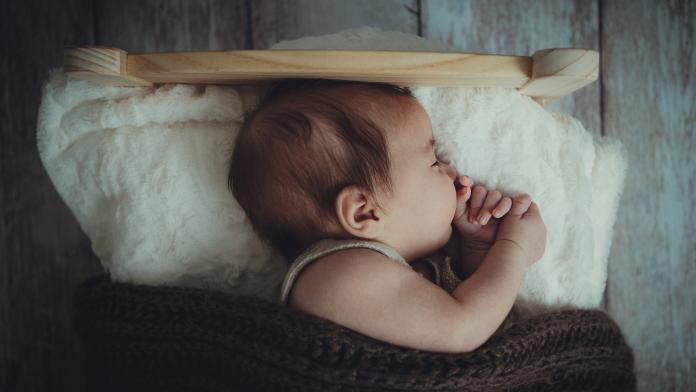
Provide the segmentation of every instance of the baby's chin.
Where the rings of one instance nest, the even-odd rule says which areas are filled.
[[[452,224],[448,224],[440,236],[434,242],[428,246],[430,253],[435,253],[446,245],[449,241],[453,232]]]

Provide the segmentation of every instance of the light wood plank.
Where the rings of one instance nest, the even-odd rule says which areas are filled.
[[[599,61],[598,52],[581,49],[547,49],[536,52],[533,56],[512,56],[497,54],[363,50],[255,50],[180,52],[129,54],[119,48],[96,47],[66,47],[64,67],[65,72],[73,76],[111,85],[136,86],[165,83],[245,84],[251,81],[265,81],[299,77],[324,78],[392,83],[404,86],[456,86],[474,87],[497,86],[518,88],[520,92],[541,100],[556,99],[596,80]]]
[[[532,56],[533,70],[529,81],[519,89],[520,93],[530,96],[537,97],[547,101],[553,100],[567,95],[597,79],[599,66],[599,53],[593,50],[564,48],[566,49],[546,49],[535,52]]]
[[[605,134],[622,139],[628,153],[629,167],[614,233],[614,239],[609,258],[608,310],[619,323],[635,352],[639,391],[696,391],[696,264],[696,219],[694,212],[696,201],[696,80],[696,52],[694,48],[696,5],[693,1],[662,2],[621,0],[602,2],[602,34],[604,89]]]
[[[73,77],[113,86],[152,86],[151,81],[144,80],[137,77],[128,72],[128,53],[121,49],[99,46],[85,46],[83,47],[67,47],[64,51],[63,71],[67,74]]]
[[[104,82],[122,85],[141,85],[145,82],[164,83],[196,83],[243,84],[251,80],[262,81],[302,77],[331,78],[352,80],[379,81],[401,84],[424,85],[460,85],[465,86],[498,85],[520,88],[532,79],[532,59],[527,56],[510,56],[454,53],[346,50],[257,50],[194,52],[146,53],[122,55],[121,64],[107,64],[103,61],[90,61],[93,52],[105,52],[104,48],[81,47],[66,49],[66,71],[80,77],[98,76],[105,77]],[[114,68],[127,69],[127,73],[112,70]],[[584,73],[574,77],[586,81]],[[110,80],[111,76],[120,76],[123,80]],[[535,93],[543,95],[545,89],[538,89]],[[112,49],[113,52],[125,53],[119,49]]]
[[[0,111],[0,242],[0,391],[69,391],[82,390],[84,386],[81,343],[73,328],[73,293],[78,283],[100,271],[98,262],[90,250],[90,244],[69,210],[55,190],[40,161],[36,145],[36,116],[41,97],[41,86],[48,77],[49,69],[62,66],[63,46],[70,44],[90,45],[94,43],[91,6],[90,0],[73,0],[60,2],[35,0],[20,2],[3,2],[0,23],[4,32],[0,55],[3,66],[0,70],[0,102],[5,110]]]
[[[444,41],[467,52],[500,53],[529,56],[540,50],[547,48],[579,48],[592,49],[599,52],[599,28],[597,3],[580,0],[563,1],[551,0],[520,0],[516,1],[492,0],[451,0],[447,1],[431,0],[423,0],[422,5],[422,29],[424,38]],[[601,135],[600,82],[595,82],[562,98],[552,101],[546,105],[547,109],[571,114],[582,122],[588,130],[596,135]]]

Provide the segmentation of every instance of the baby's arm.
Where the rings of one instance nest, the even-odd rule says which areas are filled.
[[[527,264],[524,254],[521,248],[511,241],[502,240],[495,242],[479,267],[470,277],[459,284],[452,294],[463,307],[465,312],[471,315],[468,319],[476,323],[475,328],[468,328],[470,336],[466,337],[468,343],[469,351],[472,351],[487,341],[503,322],[513,306],[517,294],[520,288]]]
[[[485,246],[470,246],[463,242],[459,248],[459,254],[460,268],[463,274],[460,278],[464,279],[468,279],[479,267],[492,248],[492,244]]]
[[[309,264],[298,278],[290,294],[290,303],[292,307],[305,313],[326,319],[376,339],[398,345],[428,351],[455,353],[470,352],[485,342],[505,318],[505,308],[509,309],[515,294],[511,286],[519,285],[521,270],[526,260],[517,260],[512,247],[516,244],[499,241],[493,247],[477,272],[469,279],[460,283],[452,295],[424,278],[411,268],[390,260],[386,256],[368,249],[349,249],[333,253]],[[480,286],[491,284],[490,288]]]
[[[305,313],[326,319],[376,339],[398,345],[422,350],[453,353],[470,352],[482,345],[502,324],[512,306],[528,262],[525,252],[510,240],[498,240],[493,245],[478,269],[470,278],[460,283],[452,294],[426,280],[410,267],[399,264],[381,254],[368,249],[349,249],[331,254],[310,264],[299,277],[290,294],[290,305]]]

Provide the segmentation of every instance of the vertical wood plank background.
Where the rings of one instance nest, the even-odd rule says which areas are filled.
[[[629,169],[614,231],[604,308],[618,321],[635,352],[640,391],[683,391],[696,389],[696,251],[694,206],[696,199],[694,132],[696,128],[696,52],[694,48],[696,9],[693,1],[522,0],[517,2],[474,0],[457,1],[411,0],[356,1],[290,0],[181,0],[119,1],[73,0],[58,2],[46,0],[14,0],[0,3],[0,101],[0,330],[0,391],[84,391],[83,350],[72,327],[74,289],[81,281],[102,271],[85,235],[53,187],[38,158],[35,135],[37,109],[48,70],[62,65],[62,50],[64,45],[106,45],[134,52],[208,50],[266,49],[276,42],[368,25],[385,30],[397,30],[447,42],[465,51],[525,55],[550,47],[592,48],[601,53],[600,80],[547,106],[548,110],[561,111],[577,117],[594,136],[610,135],[622,139],[629,155]]]
[[[72,331],[73,291],[77,284],[100,270],[98,261],[91,251],[89,241],[51,184],[39,159],[35,136],[37,109],[40,102],[42,82],[48,77],[48,69],[62,63],[62,46],[71,42],[87,45],[95,44],[93,35],[92,2],[88,0],[72,0],[59,2],[26,0],[0,3],[0,103],[0,265],[0,391],[40,391],[82,389],[84,375],[80,367],[83,355],[77,335]]]
[[[635,1],[620,0],[602,2],[602,45],[604,56],[601,71],[604,83],[603,106],[605,134],[620,138],[626,147],[630,166],[619,211],[610,255],[607,309],[623,328],[627,339],[634,347],[640,387],[647,391],[694,391],[696,387],[696,219],[694,212],[696,201],[696,51],[694,47],[696,36],[696,1],[653,2],[649,0]]]

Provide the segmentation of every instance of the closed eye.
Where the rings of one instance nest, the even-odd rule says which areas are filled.
[[[440,162],[438,161],[434,161],[436,162],[431,165],[432,166],[439,166]]]

